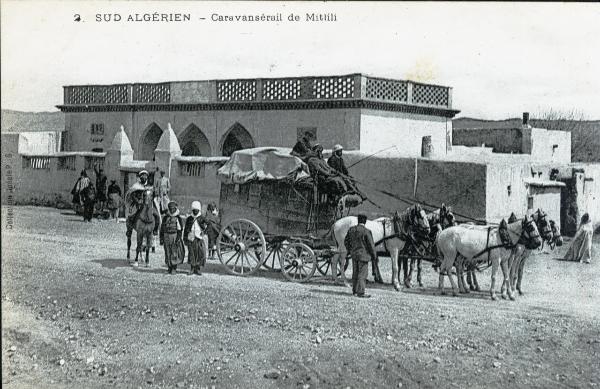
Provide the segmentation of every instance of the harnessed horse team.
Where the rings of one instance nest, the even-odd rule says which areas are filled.
[[[540,210],[519,220],[512,214],[508,224],[504,221],[498,226],[484,226],[469,224],[458,225],[452,211],[444,205],[439,209],[428,214],[417,204],[408,208],[401,214],[397,212],[391,217],[384,217],[367,221],[366,226],[372,233],[378,251],[388,253],[392,263],[392,284],[396,290],[400,290],[399,277],[399,270],[404,267],[404,286],[411,288],[411,276],[417,263],[417,279],[419,286],[423,286],[421,279],[421,261],[425,259],[434,261],[433,268],[439,268],[439,290],[445,295],[444,280],[446,276],[450,279],[453,295],[457,295],[457,289],[462,293],[469,293],[469,290],[480,290],[475,273],[485,267],[492,267],[490,295],[493,301],[497,299],[495,289],[497,271],[501,267],[504,275],[501,291],[502,298],[515,299],[515,289],[522,295],[521,283],[525,261],[532,251],[546,243],[552,248],[562,245],[562,239],[559,228],[553,220],[549,220],[546,213]],[[333,229],[342,269],[345,263],[347,253],[343,242],[348,229],[358,223],[356,217],[348,216],[335,222]],[[373,263],[373,272],[376,282],[380,279],[378,264]],[[453,268],[457,270],[458,289],[452,276]],[[469,286],[468,289],[463,278],[466,270]],[[332,259],[332,268],[336,269],[337,260]],[[408,261],[410,257],[410,270],[408,270]]]

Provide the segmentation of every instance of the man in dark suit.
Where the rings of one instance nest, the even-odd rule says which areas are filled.
[[[366,280],[368,275],[369,261],[378,259],[375,248],[371,231],[367,229],[365,225],[367,220],[366,215],[362,214],[358,216],[358,225],[350,228],[347,233],[344,242],[347,250],[352,257],[353,265],[353,273],[352,277],[353,285],[353,295],[363,298],[368,298],[372,296],[365,294]]]

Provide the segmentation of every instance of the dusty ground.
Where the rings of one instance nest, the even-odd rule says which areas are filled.
[[[320,280],[301,285],[287,282],[277,273],[264,272],[248,278],[226,275],[214,261],[209,264],[203,276],[167,275],[162,265],[162,248],[151,258],[152,269],[135,269],[125,264],[124,225],[104,221],[86,225],[68,211],[47,208],[15,207],[13,230],[6,230],[5,207],[2,222],[2,381],[5,388],[42,387],[230,387],[251,388],[286,387],[297,388],[338,387],[366,388],[375,387],[538,387],[600,387],[600,257],[590,265],[558,261],[566,249],[536,255],[527,263],[524,285],[526,295],[516,301],[491,301],[487,292],[455,297],[438,295],[436,274],[425,266],[425,287],[396,292],[388,285],[370,289],[373,299],[354,299],[346,289]],[[382,259],[385,280],[390,281],[389,260]],[[480,275],[482,287],[489,288],[489,272]],[[597,240],[594,249],[598,257],[600,244]]]

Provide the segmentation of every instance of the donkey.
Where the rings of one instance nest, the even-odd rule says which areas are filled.
[[[392,263],[392,284],[396,290],[400,290],[399,279],[398,255],[405,245],[408,239],[415,239],[414,236],[427,236],[430,232],[430,228],[425,211],[418,204],[407,208],[401,215],[397,212],[391,217],[383,217],[373,220],[368,220],[365,227],[371,231],[377,251],[385,251],[389,252]],[[349,228],[358,224],[357,216],[347,216],[336,221],[332,227],[334,235],[338,248],[338,253],[332,257],[332,265],[333,279],[336,280],[338,256],[340,261],[341,269],[345,269],[345,264],[347,252],[344,241]],[[347,283],[345,276],[342,270],[342,280]]]
[[[451,209],[444,204],[442,204],[441,208],[427,214],[427,219],[431,229],[430,233],[426,240],[434,243],[440,231],[448,227],[457,225],[457,222]],[[419,286],[423,287],[422,278],[422,259],[420,256],[412,257],[410,263],[410,270],[407,274],[408,260],[408,256],[403,256],[402,265],[399,261],[398,268],[404,268],[404,286],[411,289],[411,281],[415,263],[417,264],[417,281]],[[434,245],[432,245],[433,252],[427,254],[434,255],[438,255]],[[438,266],[435,263],[434,266]]]
[[[454,296],[458,295],[451,271],[456,261],[457,277],[461,293],[467,293],[462,272],[464,262],[471,263],[477,262],[479,257],[484,256],[492,265],[491,285],[490,292],[492,300],[496,300],[495,283],[498,269],[501,265],[505,282],[510,282],[508,263],[513,248],[507,248],[501,239],[499,227],[487,227],[459,225],[447,228],[440,233],[436,241],[438,250],[442,253],[443,259],[440,267],[439,288],[444,295],[444,275],[449,276]],[[527,216],[522,220],[507,225],[508,238],[512,247],[520,242],[532,249],[539,247],[542,242],[536,225],[532,218]],[[508,288],[509,298],[514,301],[511,288]]]

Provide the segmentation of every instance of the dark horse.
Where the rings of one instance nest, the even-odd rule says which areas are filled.
[[[398,268],[403,268],[404,284],[406,288],[411,288],[411,282],[415,264],[417,264],[417,281],[419,286],[423,287],[422,278],[422,260],[423,256],[432,257],[438,256],[435,247],[435,241],[438,234],[444,229],[448,227],[457,225],[456,219],[451,209],[444,204],[442,204],[441,208],[427,214],[427,218],[431,229],[429,235],[425,237],[412,237],[413,240],[411,245],[406,245],[403,253],[402,258],[398,258]],[[410,270],[407,264],[410,257]]]
[[[157,218],[158,212],[156,207],[153,202],[152,190],[144,190],[138,204],[141,205],[141,209],[136,214],[134,219],[128,222],[133,223],[133,228],[135,229],[137,242],[134,266],[138,266],[138,258],[143,249],[143,244],[144,238],[146,239],[145,250],[145,263],[147,268],[149,265],[149,253],[152,241],[152,236],[157,230]],[[127,259],[129,260],[130,256],[131,238],[129,235],[127,238]]]

